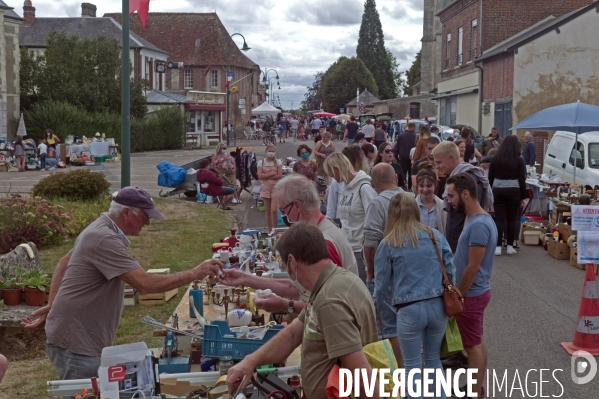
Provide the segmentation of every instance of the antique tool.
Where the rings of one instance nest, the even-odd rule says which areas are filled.
[[[203,339],[203,335],[196,334],[180,330],[176,328],[170,327],[158,322],[151,317],[149,316],[145,316],[141,321],[145,324],[147,324],[157,328],[164,329],[171,331],[178,334],[183,335],[189,336],[193,338],[202,340]]]

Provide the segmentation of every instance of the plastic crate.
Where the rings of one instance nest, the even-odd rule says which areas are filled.
[[[235,333],[231,332],[227,322],[220,320],[213,320],[210,325],[204,326],[204,336],[202,350],[202,356],[216,358],[223,356],[230,356],[235,360],[241,360],[246,356],[254,352],[284,328],[282,325],[276,325],[269,329],[262,340],[239,338],[233,338],[223,337],[227,335],[235,336]]]

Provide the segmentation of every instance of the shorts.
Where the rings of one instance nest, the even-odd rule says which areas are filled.
[[[470,297],[465,297],[464,305],[465,309],[464,313],[456,316],[455,317],[462,339],[464,347],[470,347],[478,345],[482,343],[484,315],[484,312],[491,299],[491,292],[490,290],[480,296]]]
[[[391,304],[393,292],[389,284],[387,296],[382,306],[378,306],[375,303],[376,315],[376,321],[379,339],[383,340],[384,339],[393,338],[398,336],[397,329],[397,311]],[[366,285],[372,297],[374,293],[374,280],[366,281]]]
[[[270,199],[275,197],[274,189],[275,185],[265,185],[263,182],[260,188],[260,197],[263,198]]]
[[[235,193],[235,189],[233,187],[227,186],[222,186],[223,192],[222,196],[223,195],[231,195]]]

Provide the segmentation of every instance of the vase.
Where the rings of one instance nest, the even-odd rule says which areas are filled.
[[[25,287],[25,302],[27,306],[40,306],[44,305],[46,297],[46,292],[40,290],[36,288],[31,288]]]
[[[17,289],[2,289],[2,294],[5,306],[12,306],[19,305],[21,302],[21,289],[19,288]]]

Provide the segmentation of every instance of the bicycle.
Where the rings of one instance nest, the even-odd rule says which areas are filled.
[[[265,146],[271,144],[276,145],[276,134],[273,134],[272,131],[268,131],[270,132],[264,132],[263,142]]]

